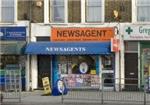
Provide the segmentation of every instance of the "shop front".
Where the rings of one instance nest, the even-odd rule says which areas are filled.
[[[150,42],[142,42],[140,43],[141,45],[141,68],[142,70],[141,75],[142,79],[141,82],[141,86],[145,86],[144,85],[146,86],[146,91],[149,92],[150,92]]]
[[[33,62],[38,62],[37,66],[39,69],[39,65],[44,70],[44,65],[47,64],[51,65],[46,67],[50,67],[49,70],[50,76],[48,76],[52,87],[55,87],[58,80],[62,78],[65,80],[67,86],[73,88],[79,88],[84,87],[93,88],[97,86],[99,89],[98,85],[101,84],[102,80],[101,79],[102,77],[106,78],[104,82],[105,87],[114,89],[115,79],[114,81],[115,75],[115,53],[111,51],[111,40],[114,36],[114,28],[109,28],[111,27],[105,28],[97,28],[93,27],[88,28],[88,27],[84,28],[80,27],[53,27],[52,26],[51,31],[50,41],[42,41],[32,42],[27,45],[25,53],[38,58],[43,56],[43,63],[41,64],[40,65],[38,60]],[[45,63],[48,60],[44,61],[45,57],[50,58],[50,59],[49,63]],[[39,71],[44,74],[45,71],[43,71]],[[37,80],[39,85],[39,83],[41,80]],[[39,77],[38,69],[37,75]],[[34,78],[34,74],[32,74],[33,76],[32,77]],[[35,66],[33,69],[34,69],[35,72]]]
[[[33,42],[27,45],[26,52],[27,54],[40,55],[50,55],[48,56],[52,58],[52,65],[51,63],[52,71],[52,86],[54,86],[58,79],[63,78],[65,79],[67,86],[76,87],[74,88],[80,87],[91,87],[99,84],[100,83],[99,78],[100,80],[100,72],[102,63],[104,64],[105,69],[110,69],[110,66],[112,66],[112,62],[110,61],[111,59],[107,57],[110,56],[111,56],[110,47],[110,42],[89,42],[91,43],[84,42],[80,42],[76,43],[70,42],[64,43],[66,42]],[[103,62],[101,62],[100,58],[103,58]]]
[[[149,48],[150,32],[150,26],[148,25],[127,25],[129,26],[125,26],[124,31],[124,35],[125,53],[125,78],[131,78],[132,80],[125,81],[127,82],[125,83],[136,84],[138,88],[139,89],[143,88],[143,87],[146,82],[147,88],[149,88]],[[141,59],[138,59],[139,58]]]
[[[11,70],[12,69],[13,71],[14,67],[16,69],[21,69],[19,68],[20,66],[18,65],[21,65],[22,85],[22,90],[25,90],[25,71],[26,55],[25,57],[24,53],[26,42],[26,27],[22,27],[21,25],[21,27],[17,26],[18,27],[12,26],[14,27],[10,26],[12,27],[0,27],[0,38],[1,42],[0,47],[0,57],[1,55],[0,59],[1,63],[0,61],[0,78],[1,83],[0,84],[2,88],[5,84],[5,70],[7,69]]]

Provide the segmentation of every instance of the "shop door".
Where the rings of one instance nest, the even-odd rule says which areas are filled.
[[[49,77],[50,82],[51,80],[51,57],[47,55],[38,55],[38,86],[39,90],[41,88],[43,88],[42,79],[44,77]]]
[[[104,89],[114,90],[114,86],[115,88],[114,84],[115,82],[114,75],[115,71],[114,70],[115,67],[113,66],[115,65],[114,56],[113,54],[109,55],[104,55],[101,57],[102,61],[102,78],[104,79],[103,83],[104,81],[103,85]]]
[[[138,84],[138,53],[125,53],[125,81],[126,87],[125,85],[126,89],[128,89],[137,90]]]

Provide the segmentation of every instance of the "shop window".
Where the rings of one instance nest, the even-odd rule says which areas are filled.
[[[44,0],[18,0],[18,20],[29,20],[34,23],[40,23],[44,22]]]
[[[89,22],[101,22],[102,18],[102,0],[86,0],[86,21]]]
[[[113,56],[111,55],[103,55],[102,58],[102,70],[113,70]]]
[[[87,56],[70,56],[72,57],[64,56],[60,56],[57,58],[58,60],[57,59],[58,63],[59,61],[58,66],[60,74],[83,74],[81,73],[86,74],[90,74],[91,72],[91,70],[96,70],[96,60],[95,62],[96,58],[95,57]]]
[[[137,0],[137,21],[150,21],[150,15],[149,17],[150,11],[150,0]]]
[[[50,11],[49,9],[50,13],[50,22],[64,22],[64,0],[50,0]]]
[[[58,56],[57,59],[58,65],[57,63],[58,67],[58,71],[61,76],[62,77],[63,77],[65,81],[67,86],[70,87],[95,87],[97,86],[98,88],[99,82],[99,73],[97,72],[96,59],[98,57],[94,56]]]
[[[74,23],[77,22],[81,22],[81,0],[68,0],[68,22]]]
[[[0,9],[1,15],[0,16],[1,22],[14,22],[15,18],[15,6],[14,8],[15,3],[14,5],[15,1],[13,0],[1,0],[0,3],[1,1],[0,5]]]
[[[131,14],[132,9],[131,4],[131,0],[105,0],[105,22],[131,22],[131,18],[132,12]]]
[[[19,64],[19,56],[15,55],[1,55],[0,60],[1,61],[0,64],[0,69],[3,69],[7,67],[7,65],[14,64]]]

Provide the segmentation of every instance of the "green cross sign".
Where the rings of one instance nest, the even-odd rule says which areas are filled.
[[[132,27],[128,27],[126,30],[127,33],[129,34],[134,31],[130,28]]]

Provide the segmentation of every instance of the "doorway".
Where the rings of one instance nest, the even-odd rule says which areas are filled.
[[[102,69],[102,78],[104,79],[103,83],[104,81],[103,87],[104,85],[104,89],[113,90],[114,90],[115,84],[114,86],[115,81],[115,77],[114,79],[115,75],[114,77],[115,71],[115,59],[113,58],[115,58],[114,54],[109,54],[111,55],[102,55],[101,58],[102,65],[101,63]]]
[[[137,90],[138,86],[138,53],[125,53],[125,88],[128,89],[133,90]]]
[[[47,55],[38,55],[37,60],[38,58],[38,89],[42,89],[43,88],[42,79],[44,77],[49,77],[50,82],[51,80],[51,57]]]

